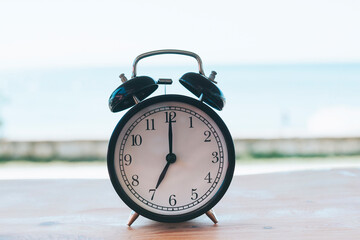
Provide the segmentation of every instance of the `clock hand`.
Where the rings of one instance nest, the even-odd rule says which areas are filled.
[[[173,137],[172,128],[172,123],[171,118],[169,113],[169,128],[168,132],[169,146],[169,154],[172,154]]]
[[[169,166],[170,166],[170,162],[166,162],[168,163],[166,164],[164,169],[163,170],[160,175],[157,183],[155,188],[156,190],[164,178]]]
[[[173,139],[171,118],[169,113],[169,129],[168,133],[169,145],[169,153],[166,157],[167,164],[165,166],[159,177],[158,181],[155,188],[156,190],[164,178],[167,171],[170,165],[176,161],[176,156],[172,151]]]
[[[169,153],[166,157],[167,163],[164,168],[160,175],[155,189],[157,189],[160,184],[164,178],[167,171],[170,165],[171,164],[175,162],[176,160],[176,155],[172,153]]]

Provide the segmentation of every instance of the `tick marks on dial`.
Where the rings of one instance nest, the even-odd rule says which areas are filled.
[[[121,175],[126,186],[133,195],[142,203],[151,207],[152,208],[164,211],[181,211],[191,208],[207,199],[217,187],[223,172],[224,160],[224,150],[219,135],[209,121],[198,113],[187,108],[170,106],[153,109],[143,114],[135,120],[126,131],[124,137],[121,141],[120,151],[119,155],[120,171]],[[171,204],[174,204],[173,198],[177,200],[175,197],[171,197],[169,205],[162,206],[155,204],[156,197],[159,186],[164,179],[170,165],[177,161],[177,157],[175,153],[173,153],[173,130],[174,124],[178,124],[181,123],[181,112],[188,114],[185,128],[195,128],[199,126],[194,124],[199,120],[207,126],[208,135],[202,135],[204,143],[206,139],[211,140],[216,143],[217,148],[209,153],[209,160],[219,164],[217,174],[211,176],[208,191],[201,193],[196,190],[189,193],[189,200],[193,200],[186,204],[178,206],[172,206]],[[153,130],[160,130],[161,123],[155,126],[157,120],[152,121],[152,114],[163,114],[166,125],[168,128],[168,148],[169,152],[163,160],[166,161],[165,167],[159,177],[156,188],[148,189],[139,194],[141,183],[137,186],[133,187],[132,183],[137,184],[137,180],[141,180],[140,178],[135,180],[130,177],[130,184],[127,179],[125,167],[131,167],[136,161],[135,157],[126,152],[126,145],[129,140],[129,146],[139,149],[141,149],[146,142],[146,138],[140,140],[140,137],[133,133],[133,131],[140,122],[144,121],[143,128],[144,131],[155,129]],[[204,182],[208,184],[209,179],[205,179]],[[148,133],[152,132],[154,133],[158,131],[148,131]],[[213,155],[211,154],[215,151],[217,152]],[[204,180],[204,175],[200,178]],[[134,142],[134,146],[130,146]],[[129,154],[128,157],[124,155]],[[140,196],[147,196],[144,198]]]

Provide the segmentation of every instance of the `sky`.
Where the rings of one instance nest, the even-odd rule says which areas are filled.
[[[5,105],[1,102],[10,92],[0,92],[0,115],[5,122],[3,126],[5,133],[13,129],[19,132],[6,135],[18,139],[25,137],[29,139],[37,135],[45,120],[51,129],[50,121],[45,119],[42,114],[38,114],[38,119],[32,119],[41,127],[37,129],[22,125],[23,130],[14,119],[22,119],[22,112],[16,103],[24,92],[31,96],[27,103],[31,106],[32,102],[41,103],[46,95],[45,84],[52,74],[57,74],[53,69],[77,69],[126,68],[130,70],[133,59],[141,53],[154,50],[171,48],[192,51],[201,56],[207,75],[209,70],[206,66],[229,66],[262,64],[360,63],[360,33],[359,29],[360,17],[360,1],[352,0],[276,0],[272,1],[260,0],[236,1],[237,0],[207,1],[183,0],[179,1],[145,0],[114,1],[110,0],[94,1],[76,0],[46,1],[0,0],[0,76],[8,76],[7,71],[28,71],[34,74],[27,79],[20,79],[20,86],[13,86],[11,77],[4,81],[0,77],[0,89],[18,89],[12,96],[21,96],[16,100],[9,100]],[[336,104],[323,106],[309,115],[307,122],[307,130],[324,135],[335,132],[339,136],[346,131],[359,133],[360,105],[355,101],[340,106]],[[188,59],[171,56],[157,56],[146,62],[158,66],[168,65],[179,66],[190,64]],[[102,98],[106,102],[108,94],[113,90],[111,85]],[[76,87],[72,89],[63,88],[64,96],[69,92],[75,92]],[[73,76],[79,73],[68,73],[69,78],[73,77],[81,79],[87,76]],[[231,88],[231,83],[224,81],[222,88]],[[25,128],[32,131],[26,136],[21,133]],[[229,109],[227,118],[231,119],[233,109]],[[55,134],[49,132],[44,134],[43,139]],[[117,76],[120,72],[116,72],[113,77],[118,81]],[[106,75],[108,81],[112,81],[111,76]],[[40,75],[47,79],[36,79]],[[48,107],[40,106],[39,111]],[[76,108],[67,110],[76,112]],[[230,100],[238,98],[230,96]],[[30,111],[26,106],[21,107]],[[327,119],[341,119],[332,121]]]
[[[360,33],[359,29],[360,17],[360,1],[352,0],[297,0],[293,1],[279,0],[269,1],[265,0],[233,1],[226,0],[218,1],[195,1],[191,0],[171,1],[141,1],[137,0],[121,1],[104,0],[100,1],[67,0],[61,1],[43,1],[1,0],[0,5],[0,69],[88,66],[111,66],[126,64],[140,53],[158,49],[173,48],[194,51],[211,64],[324,62],[360,62]],[[164,59],[159,57],[159,63],[164,63]]]

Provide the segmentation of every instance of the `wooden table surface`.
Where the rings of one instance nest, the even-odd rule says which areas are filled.
[[[130,211],[118,197],[113,189],[109,180],[0,180],[0,240],[35,239],[152,239],[307,239],[360,239],[360,169],[344,169],[339,170],[308,171],[239,176],[235,177],[227,193],[220,203],[215,208],[219,223],[215,225],[205,216],[183,223],[160,223],[140,217],[130,228],[126,224]]]

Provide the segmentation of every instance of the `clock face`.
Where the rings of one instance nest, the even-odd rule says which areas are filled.
[[[122,118],[115,129],[109,144],[108,161],[108,166],[111,179],[114,186],[119,195],[127,205],[139,214],[154,220],[174,222],[188,220],[206,212],[218,202],[229,186],[234,170],[234,151],[232,139],[225,125],[218,115],[208,107],[194,99],[177,95],[167,95],[149,99],[137,105]]]

